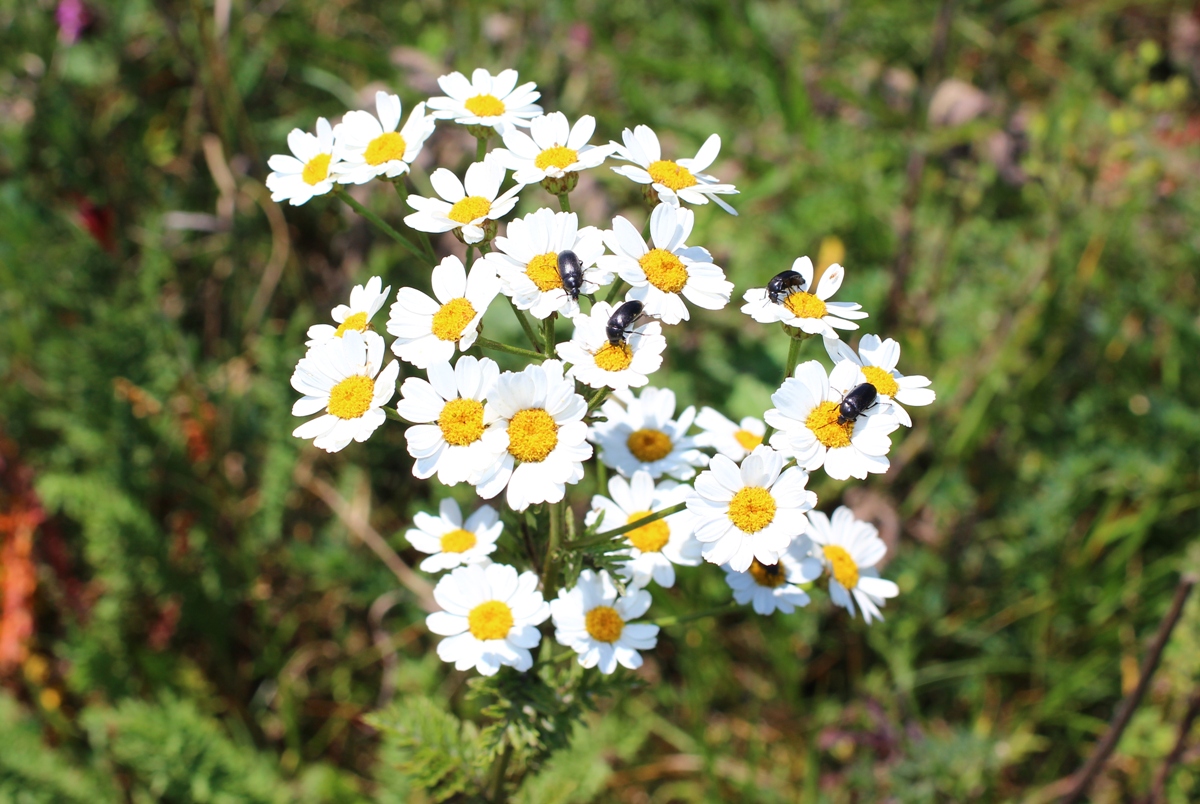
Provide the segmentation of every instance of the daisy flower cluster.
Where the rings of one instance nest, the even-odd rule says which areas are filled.
[[[874,527],[842,505],[827,517],[809,484],[814,471],[839,481],[887,471],[894,432],[913,425],[908,409],[934,402],[929,379],[899,373],[900,344],[868,333],[853,347],[842,339],[868,317],[859,304],[835,299],[846,276],[841,265],[816,266],[805,256],[744,293],[742,311],[759,324],[778,324],[789,345],[786,372],[766,411],[734,421],[712,407],[683,406],[672,391],[650,383],[669,356],[668,336],[698,313],[728,307],[735,289],[711,251],[694,241],[695,208],[712,202],[728,213],[737,188],[707,173],[719,156],[721,139],[713,133],[691,158],[667,158],[656,132],[643,124],[623,131],[619,141],[596,142],[596,120],[543,111],[535,84],[521,83],[515,70],[441,76],[442,95],[414,103],[406,119],[398,95],[377,92],[374,110],[347,110],[335,126],[320,118],[313,134],[295,129],[287,139],[291,153],[270,158],[272,198],[298,205],[333,192],[430,265],[412,287],[371,277],[308,332],[307,352],[294,369],[295,416],[308,417],[293,434],[331,453],[366,440],[390,417],[402,425],[411,474],[478,498],[464,509],[464,493],[442,498],[436,513],[417,512],[405,537],[427,573],[440,574],[432,594],[440,610],[426,619],[441,660],[489,676],[568,658],[603,674],[640,667],[669,621],[649,616],[656,597],[680,603],[676,574],[713,563],[722,569],[729,589],[728,611],[745,605],[761,616],[806,607],[816,589],[827,589],[827,600],[870,623],[900,590],[878,572],[888,550]],[[621,215],[599,225],[584,225],[569,203],[580,172],[600,168],[610,159],[614,171],[639,185],[649,211],[640,222]],[[438,125],[462,126],[479,141],[476,160],[459,171],[440,166],[409,188],[414,162]],[[377,180],[395,183],[411,211],[394,230],[340,188]],[[528,341],[513,345],[487,337],[481,322],[501,295]],[[506,222],[521,199],[557,202]],[[800,361],[803,344],[819,336],[826,356]],[[591,499],[576,490],[587,479]]]

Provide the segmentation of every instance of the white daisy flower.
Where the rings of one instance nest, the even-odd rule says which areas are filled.
[[[764,414],[765,421],[778,431],[770,439],[771,446],[796,460],[800,466],[811,472],[822,467],[831,478],[842,480],[852,477],[864,480],[869,473],[884,473],[889,467],[890,434],[900,425],[884,406],[874,405],[853,421],[840,422],[839,406],[846,393],[866,380],[859,366],[849,361],[839,362],[828,376],[818,360],[798,365],[792,378],[787,378],[771,398],[775,406]]]
[[[836,362],[845,360],[857,364],[868,382],[876,388],[881,403],[888,404],[899,422],[906,427],[912,427],[911,419],[901,404],[917,406],[931,405],[935,398],[935,392],[928,387],[931,383],[928,378],[920,375],[905,376],[896,370],[900,354],[900,345],[891,338],[882,341],[875,334],[866,334],[860,339],[857,353],[844,342],[828,338],[824,339],[825,348],[831,359]]]
[[[707,456],[696,449],[694,439],[686,435],[695,415],[694,407],[685,408],[677,420],[673,419],[676,403],[675,394],[668,389],[645,387],[638,398],[629,391],[617,391],[602,405],[601,411],[608,421],[593,423],[590,439],[600,447],[600,459],[624,477],[630,477],[640,469],[647,470],[653,479],[666,475],[684,481],[694,476],[696,468],[707,464]]]
[[[604,675],[614,672],[618,663],[629,669],[637,669],[644,663],[639,651],[652,649],[656,646],[659,626],[631,621],[645,614],[652,601],[650,593],[644,589],[633,587],[622,596],[608,573],[603,571],[597,575],[593,570],[582,570],[575,588],[560,590],[557,599],[550,604],[557,641],[580,654],[579,663],[584,668],[598,667]]]
[[[541,634],[537,627],[550,616],[550,608],[537,589],[539,579],[532,571],[519,574],[512,566],[498,564],[471,564],[456,569],[441,578],[434,589],[434,599],[443,610],[429,615],[426,622],[430,632],[448,637],[439,643],[437,653],[444,662],[454,662],[456,670],[466,670],[473,666],[484,676],[495,675],[503,664],[522,672],[531,668],[533,661],[530,650],[540,644]]]
[[[407,531],[404,538],[417,550],[430,555],[418,567],[423,571],[433,573],[469,564],[491,564],[489,556],[496,548],[496,541],[503,528],[498,512],[489,505],[480,506],[464,523],[458,503],[454,499],[446,498],[440,502],[438,517],[420,511],[414,517],[415,528]]]
[[[866,623],[883,618],[879,610],[887,598],[897,597],[899,589],[895,582],[880,578],[875,565],[885,556],[887,549],[873,525],[856,519],[848,507],[841,506],[833,513],[832,521],[819,511],[811,511],[807,534],[816,545],[815,553],[830,571],[829,591],[831,600],[837,605],[846,608],[853,617],[856,601]]]
[[[332,453],[341,450],[352,441],[364,442],[386,418],[382,408],[393,396],[400,365],[394,360],[381,370],[384,354],[384,340],[376,333],[347,331],[341,339],[333,339],[310,349],[297,365],[291,380],[291,387],[305,395],[292,406],[294,416],[307,416],[322,410],[324,414],[297,427],[293,433],[295,437],[314,440],[314,446]]]
[[[396,407],[401,417],[414,424],[405,431],[408,453],[415,459],[413,474],[419,479],[425,479],[437,473],[439,481],[446,485],[473,481],[493,462],[493,455],[483,442],[485,398],[494,387],[499,375],[498,365],[491,359],[462,355],[453,367],[449,362],[435,363],[428,368],[429,381],[411,377],[406,379],[400,388],[401,398]]]
[[[666,342],[661,333],[661,325],[656,321],[650,320],[630,330],[621,344],[615,345],[609,342],[606,332],[607,323],[615,309],[606,302],[597,302],[586,315],[581,313],[572,318],[574,333],[571,340],[557,345],[557,352],[562,359],[572,365],[568,375],[593,388],[607,387],[619,390],[647,385],[647,375],[661,367]]]
[[[521,185],[533,184],[548,178],[560,178],[568,174],[599,166],[615,149],[615,144],[593,146],[588,144],[595,130],[595,119],[589,115],[582,116],[572,128],[563,112],[555,112],[532,119],[528,134],[515,128],[510,128],[503,134],[504,148],[494,152],[514,174],[514,179]]]
[[[486,400],[485,420],[489,425],[482,438],[492,455],[491,465],[479,476],[476,492],[485,500],[494,497],[507,486],[506,501],[511,509],[519,512],[536,503],[562,501],[567,484],[577,483],[584,477],[582,462],[592,457],[593,449],[587,442],[587,425],[582,421],[588,407],[584,398],[574,392],[574,381],[564,378],[561,361],[547,360],[542,363],[528,366],[521,372],[503,372]]]
[[[407,173],[420,152],[426,140],[434,131],[436,120],[425,112],[425,103],[417,103],[403,128],[397,133],[402,114],[401,101],[397,95],[380,91],[376,93],[377,116],[362,110],[348,111],[334,130],[335,153],[340,161],[337,171],[337,182],[344,184],[364,184],[377,177],[393,178]]]
[[[396,301],[391,307],[386,330],[396,337],[391,347],[396,356],[418,368],[425,369],[436,363],[447,362],[453,357],[456,345],[459,351],[466,351],[476,341],[479,321],[499,290],[498,283],[490,268],[477,261],[468,275],[461,261],[455,255],[448,255],[432,271],[432,286],[436,300],[413,288],[403,287],[398,290]]]
[[[807,256],[795,259],[791,270],[800,273],[804,280],[803,289],[791,292],[781,304],[771,302],[766,288],[751,288],[744,293],[741,311],[761,323],[781,322],[809,334],[818,334],[831,338],[838,338],[837,329],[855,330],[859,325],[852,320],[865,319],[867,315],[857,303],[827,301],[840,287],[844,278],[844,268],[837,264],[830,265],[822,275],[816,287],[812,293],[813,265]]]
[[[511,297],[517,309],[527,310],[537,319],[545,319],[556,311],[569,318],[579,313],[578,301],[570,298],[563,287],[557,261],[559,252],[570,249],[578,256],[584,270],[580,294],[589,296],[612,281],[612,273],[596,266],[597,259],[605,252],[601,230],[591,226],[579,228],[576,213],[555,212],[548,208],[543,208],[508,223],[505,236],[495,237],[494,249],[484,257],[499,277],[501,292]]]
[[[714,409],[706,406],[700,410],[694,423],[703,431],[694,437],[697,446],[714,448],[718,453],[726,456],[735,462],[739,462],[754,449],[762,444],[766,426],[762,420],[752,417],[744,417],[740,423],[735,423]]]
[[[751,603],[755,612],[765,616],[779,610],[786,614],[792,613],[796,607],[806,606],[810,601],[809,595],[798,585],[813,582],[824,572],[821,562],[809,555],[812,543],[806,535],[801,534],[795,538],[776,564],[766,565],[754,559],[746,572],[738,572],[725,565],[726,581],[732,590],[735,601],[740,604]]]
[[[654,580],[660,587],[671,588],[675,581],[674,565],[695,566],[700,564],[701,544],[693,537],[692,516],[683,511],[639,527],[621,536],[629,543],[629,560],[618,573],[639,588]],[[656,485],[647,471],[637,471],[630,481],[614,476],[608,482],[609,497],[593,495],[590,510],[585,518],[585,525],[592,526],[601,515],[600,527],[604,530],[619,528],[686,500],[692,491],[690,487],[665,480]]]
[[[643,124],[632,130],[626,128],[622,134],[623,145],[613,142],[616,157],[635,164],[615,167],[614,171],[644,185],[650,185],[657,193],[660,201],[677,207],[681,202],[697,205],[707,204],[710,198],[730,214],[737,215],[736,211],[717,196],[739,192],[732,184],[720,184],[713,176],[702,173],[717,157],[721,143],[719,135],[714,134],[709,137],[693,159],[662,160],[659,141],[654,131]]]
[[[645,313],[673,325],[690,318],[684,299],[703,309],[721,310],[730,300],[734,284],[727,281],[721,268],[713,264],[710,252],[700,247],[689,247],[684,244],[693,229],[694,214],[691,210],[660,204],[651,213],[651,234],[654,248],[649,247],[633,224],[620,215],[613,219],[613,229],[604,232],[604,242],[613,253],[599,258],[600,266],[619,275],[632,286],[626,298],[641,300],[645,305]]]
[[[405,217],[405,224],[419,231],[433,233],[460,230],[463,241],[468,244],[479,243],[488,233],[495,234],[494,222],[508,213],[516,203],[520,184],[502,194],[498,194],[506,172],[504,166],[490,153],[483,161],[471,164],[466,170],[465,183],[447,168],[436,169],[430,177],[431,185],[441,198],[429,198],[412,195],[407,197],[407,203],[417,211]]]
[[[438,84],[447,95],[429,99],[428,105],[436,118],[452,120],[460,124],[490,126],[502,135],[513,126],[526,127],[530,125],[530,120],[542,114],[542,107],[534,103],[540,96],[535,83],[531,82],[517,86],[518,72],[511,69],[504,70],[493,77],[487,70],[480,68],[473,71],[470,81],[460,72],[439,77]]]
[[[688,501],[689,510],[696,516],[695,536],[703,545],[704,560],[720,565],[728,563],[734,571],[743,572],[749,569],[754,559],[765,565],[775,564],[788,548],[794,537],[804,532],[807,525],[805,514],[816,505],[816,494],[806,489],[808,473],[796,466],[784,469],[784,456],[767,446],[759,446],[739,466],[723,455],[715,455],[708,470],[700,474],[695,481],[695,492]]]
[[[370,327],[370,321],[386,301],[390,291],[390,286],[382,289],[382,279],[377,276],[371,278],[366,285],[355,285],[351,292],[349,305],[340,304],[333,309],[332,318],[339,326],[320,324],[311,326],[307,332],[308,340],[305,346],[312,347],[319,343],[335,338],[341,338],[346,331],[366,332]]]
[[[287,200],[294,206],[302,205],[314,196],[328,193],[334,186],[334,134],[327,119],[319,118],[316,125],[317,132],[315,136],[300,129],[293,129],[288,136],[288,144],[293,156],[277,154],[270,157],[268,164],[272,171],[266,179],[266,186],[272,192],[271,199],[276,202]]]

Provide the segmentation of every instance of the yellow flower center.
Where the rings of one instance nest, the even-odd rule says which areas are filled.
[[[563,287],[557,265],[557,254],[552,252],[539,255],[533,258],[528,264],[525,272],[528,277],[537,286],[540,291],[544,292]]]
[[[476,535],[470,531],[459,528],[443,535],[440,540],[442,551],[445,553],[463,553],[475,546],[477,542]]]
[[[839,403],[830,401],[821,403],[812,410],[806,420],[806,425],[814,434],[820,443],[829,448],[838,448],[850,445],[855,422],[848,421],[843,424],[838,424]]]
[[[518,460],[524,462],[542,462],[557,445],[558,425],[547,411],[541,408],[534,408],[518,411],[510,420],[508,429],[509,441],[508,451]]]
[[[669,541],[670,529],[665,519],[660,519],[630,531],[625,535],[631,544],[643,553],[658,552]],[[626,525],[653,514],[649,510],[632,513],[628,516]]]
[[[368,320],[366,312],[358,312],[346,317],[346,318],[336,329],[335,336],[341,338],[347,330],[357,331],[361,332],[366,330]]]
[[[449,444],[457,446],[467,446],[479,440],[484,429],[483,420],[483,406],[481,402],[468,398],[449,400],[444,406],[438,418],[437,423],[442,432],[444,438]]]
[[[693,186],[698,183],[691,171],[669,160],[659,160],[651,163],[647,169],[654,183],[663,185],[674,191]]]
[[[651,463],[667,457],[673,449],[673,444],[668,434],[656,429],[640,429],[631,433],[627,440],[627,447],[636,459],[644,463]]]
[[[781,562],[771,565],[764,565],[754,558],[748,571],[757,584],[764,587],[773,588],[783,585],[786,581],[786,574]]]
[[[771,524],[776,514],[776,502],[768,490],[762,487],[746,486],[739,490],[733,497],[729,504],[728,517],[739,529],[748,534],[756,533]]]
[[[578,152],[573,149],[557,145],[543,151],[535,158],[534,163],[539,170],[544,170],[549,167],[554,167],[562,170],[578,161]]]
[[[894,398],[899,389],[898,383],[890,372],[875,366],[863,366],[862,371],[865,376],[867,381],[876,388],[878,394]]]
[[[341,381],[331,389],[327,412],[342,419],[352,419],[360,417],[370,408],[374,394],[375,381],[369,377],[361,375],[353,375]]]
[[[857,565],[846,550],[839,546],[830,545],[822,547],[825,557],[829,561],[834,578],[844,587],[848,590],[856,588],[859,578],[859,570]]]
[[[451,300],[442,306],[433,316],[431,329],[433,334],[439,339],[445,341],[456,341],[460,339],[464,329],[468,326],[477,313],[469,300],[464,297],[458,297]]]
[[[688,271],[679,257],[663,249],[655,248],[639,259],[639,263],[649,282],[664,293],[679,293],[688,281]]]
[[[632,357],[632,349],[628,343],[623,342],[618,344],[606,343],[594,356],[597,367],[606,371],[615,372],[625,370],[631,365]]]
[[[315,185],[324,180],[328,177],[331,154],[321,153],[315,156],[304,165],[301,176],[304,182],[310,185]]]
[[[601,642],[612,643],[619,639],[624,627],[624,621],[614,608],[606,606],[598,606],[587,612],[585,620],[586,629],[591,637]]]
[[[406,143],[403,137],[398,133],[393,131],[384,133],[371,140],[364,153],[364,160],[368,165],[377,166],[393,160],[401,160],[406,150]]]
[[[489,214],[491,204],[487,199],[480,196],[467,196],[453,205],[447,215],[451,220],[464,225],[485,217]]]
[[[492,117],[504,114],[506,110],[505,104],[501,100],[490,94],[480,94],[465,100],[464,106],[471,114],[477,117]]]
[[[826,303],[814,294],[798,291],[788,295],[783,305],[797,317],[802,318],[820,318],[826,315],[827,309]]]
[[[485,602],[473,608],[468,615],[468,625],[470,633],[477,639],[482,641],[500,639],[505,639],[515,622],[511,608],[503,602],[494,600]]]
[[[747,451],[752,451],[757,447],[761,445],[763,441],[763,436],[754,434],[749,431],[742,429],[738,429],[734,434],[734,438],[741,447]]]

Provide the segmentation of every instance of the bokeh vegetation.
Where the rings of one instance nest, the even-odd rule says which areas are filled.
[[[940,398],[896,444],[893,472],[860,485],[846,502],[880,524],[901,594],[871,628],[826,604],[764,619],[747,612],[667,628],[631,693],[604,700],[573,743],[516,793],[518,801],[1021,801],[1079,767],[1127,690],[1200,530],[1200,226],[1200,18],[1179,3],[900,2],[523,2],[495,8],[433,0],[133,0],[89,6],[92,24],[68,43],[49,0],[0,0],[0,519],[5,597],[0,645],[0,801],[420,801],[411,780],[437,772],[451,792],[458,765],[433,768],[423,749],[463,738],[447,711],[486,726],[461,674],[438,662],[418,604],[361,540],[372,527],[408,558],[401,532],[434,491],[414,482],[398,425],[331,458],[292,437],[290,376],[308,328],[368,275],[427,289],[428,277],[406,254],[328,197],[294,210],[272,204],[261,180],[289,130],[362,106],[383,86],[412,106],[450,69],[514,67],[541,87],[546,108],[596,115],[601,137],[646,122],[685,156],[715,130],[725,142],[714,173],[739,185],[738,218],[700,209],[694,242],[708,246],[742,293],[807,253],[848,266],[844,297],[873,313],[865,329],[901,340],[904,372],[930,375]],[[736,416],[761,414],[781,372],[787,343],[733,306],[676,332],[656,383]],[[1200,601],[1190,602],[1153,685],[1091,795],[1094,801],[1125,801],[1149,788],[1200,674]],[[598,170],[572,199],[588,223],[644,214],[634,184]],[[728,599],[720,570],[704,566],[656,597],[655,612],[684,614]],[[439,128],[422,163],[465,166],[475,145],[465,133]],[[1172,803],[1200,796],[1200,748],[1190,745],[1166,790]],[[401,216],[399,200],[378,186],[368,201],[390,220]],[[841,498],[841,484],[816,475],[823,510]],[[554,201],[530,187],[519,214]]]

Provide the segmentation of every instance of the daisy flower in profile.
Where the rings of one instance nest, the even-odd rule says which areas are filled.
[[[515,567],[499,564],[470,564],[456,569],[441,578],[433,590],[434,599],[443,610],[429,615],[425,623],[432,633],[448,637],[439,643],[437,652],[442,661],[454,663],[457,671],[474,667],[484,676],[495,675],[503,664],[523,673],[533,665],[530,649],[539,645],[541,635],[537,627],[550,616],[550,609],[537,589],[538,577],[532,572],[517,573]]]
[[[470,482],[493,462],[492,454],[483,443],[485,398],[495,385],[499,375],[498,365],[491,359],[462,355],[452,368],[449,362],[435,363],[428,368],[428,381],[413,377],[407,378],[400,388],[401,398],[396,407],[400,417],[414,424],[405,431],[408,453],[415,459],[413,475],[421,480],[437,473],[439,481],[448,486],[465,481]]]
[[[505,236],[495,237],[494,250],[483,257],[499,276],[501,292],[511,297],[517,309],[527,310],[540,321],[557,312],[569,318],[579,313],[579,305],[564,290],[558,267],[558,254],[565,250],[573,251],[579,259],[584,271],[580,294],[589,296],[612,281],[612,273],[595,265],[605,250],[601,230],[591,226],[579,228],[576,213],[555,212],[548,208],[543,208],[508,223]]]
[[[790,615],[796,607],[806,606],[811,600],[799,584],[809,583],[819,578],[823,571],[822,563],[809,555],[812,544],[807,535],[801,534],[794,539],[786,552],[781,555],[777,563],[765,566],[755,558],[745,572],[736,572],[726,565],[726,581],[732,590],[735,601],[740,604],[751,603],[755,612],[761,615],[771,615],[776,609]]]
[[[507,486],[506,500],[510,508],[519,512],[536,503],[561,501],[564,497],[566,484],[579,482],[584,474],[582,463],[593,455],[593,449],[587,442],[587,425],[582,421],[588,406],[583,397],[575,393],[573,380],[564,379],[562,362],[547,359],[544,363],[527,366],[522,372],[503,372],[486,400],[485,419],[489,426],[482,437],[492,456],[490,465],[478,478],[476,490],[481,498],[491,499]]]
[[[405,224],[418,231],[440,233],[455,230],[466,244],[475,244],[496,232],[494,222],[508,213],[516,203],[520,184],[499,196],[499,192],[506,173],[504,166],[490,153],[483,161],[471,164],[466,170],[465,183],[447,168],[438,168],[429,178],[440,199],[411,195],[405,200],[415,211],[404,218]]]
[[[859,366],[849,360],[839,362],[828,376],[818,360],[802,363],[771,397],[775,406],[764,414],[764,420],[778,431],[770,439],[771,446],[796,460],[799,465],[810,472],[822,467],[831,478],[843,480],[853,477],[864,480],[869,473],[884,473],[889,467],[890,434],[900,425],[884,406],[874,405],[853,421],[840,421],[839,404],[848,391],[866,380]]]
[[[336,172],[338,182],[344,184],[364,184],[377,177],[392,178],[406,174],[435,127],[435,118],[425,113],[425,103],[418,103],[413,109],[404,127],[397,132],[401,117],[401,102],[397,95],[380,91],[376,93],[377,116],[362,110],[348,111],[334,130],[336,144],[335,153],[340,162]]]
[[[666,475],[679,480],[687,480],[695,474],[696,468],[706,465],[707,457],[695,448],[694,439],[686,435],[695,415],[694,408],[689,406],[674,420],[676,401],[674,393],[668,389],[646,387],[637,398],[628,390],[615,392],[600,408],[608,421],[593,423],[590,439],[600,447],[600,460],[623,476],[630,477],[640,469],[647,471],[653,479]]]
[[[382,408],[393,396],[400,365],[393,360],[380,372],[384,355],[383,339],[374,332],[361,333],[351,330],[339,339],[335,338],[311,348],[297,365],[291,380],[292,387],[304,395],[291,409],[294,416],[308,416],[324,409],[324,414],[297,427],[292,436],[304,439],[314,438],[314,446],[332,453],[341,450],[352,441],[364,442],[386,418]]]
[[[390,292],[390,286],[382,289],[382,279],[377,276],[371,278],[366,285],[355,285],[351,292],[349,305],[340,304],[333,309],[332,318],[339,325],[336,327],[325,324],[312,325],[307,332],[308,339],[306,346],[311,347],[321,342],[342,337],[346,331],[366,332],[370,325],[370,320],[385,303]]]
[[[685,510],[626,532],[621,538],[629,543],[629,560],[618,572],[635,586],[643,587],[653,580],[661,587],[671,588],[676,580],[674,566],[698,566],[701,562],[700,556],[701,544],[694,539],[691,517]],[[602,514],[600,525],[604,530],[619,528],[686,500],[692,491],[689,487],[665,480],[656,485],[647,471],[637,471],[629,482],[620,477],[610,478],[608,485],[609,498],[598,494],[592,497],[591,508],[585,519],[585,525],[592,526]]]
[[[631,621],[645,614],[652,601],[650,592],[633,586],[622,596],[607,572],[596,573],[589,569],[581,572],[575,587],[569,590],[560,590],[557,599],[550,603],[556,641],[580,653],[579,664],[585,668],[598,667],[602,674],[611,674],[619,664],[629,669],[637,669],[644,663],[639,651],[652,649],[656,646],[659,626]]]
[[[589,115],[582,116],[572,128],[563,112],[554,112],[534,119],[530,122],[528,134],[515,128],[510,128],[503,133],[504,149],[498,149],[495,153],[514,174],[514,178],[521,186],[536,183],[548,178],[559,179],[568,174],[599,166],[615,149],[615,144],[593,146],[588,144],[595,130],[595,119]]]
[[[695,424],[703,431],[694,437],[697,447],[709,447],[738,463],[754,449],[762,444],[765,431],[765,425],[762,420],[752,417],[744,417],[740,423],[735,423],[714,409],[706,406],[701,409],[695,419]]]
[[[293,129],[288,136],[288,145],[293,155],[276,154],[270,157],[268,164],[272,171],[266,179],[266,186],[272,192],[271,199],[276,202],[287,200],[294,206],[302,205],[314,196],[326,194],[334,187],[334,134],[327,119],[319,118],[316,125],[317,132],[315,136],[300,129]]]
[[[496,541],[503,528],[496,510],[488,505],[480,506],[464,523],[458,503],[447,497],[440,502],[438,517],[420,511],[414,517],[415,528],[407,531],[405,537],[414,548],[430,555],[418,566],[423,572],[437,572],[469,564],[490,564],[489,556],[496,548]]]
[[[572,340],[557,344],[557,352],[562,359],[572,365],[568,375],[593,388],[607,387],[619,390],[647,385],[649,375],[661,366],[666,342],[661,333],[661,323],[651,320],[636,327],[617,345],[610,343],[606,333],[606,326],[615,309],[606,302],[597,302],[586,315],[581,313],[572,318],[574,332]]]
[[[825,338],[824,343],[827,352],[833,361],[851,361],[859,366],[866,381],[872,384],[877,390],[880,403],[890,406],[900,424],[907,427],[912,427],[911,419],[901,404],[917,406],[931,405],[935,398],[935,392],[928,387],[931,383],[927,377],[916,375],[906,376],[895,370],[900,356],[900,346],[894,339],[881,340],[875,334],[866,334],[860,339],[857,353],[845,343],[839,340]]]
[[[721,184],[713,177],[702,172],[710,166],[719,153],[721,142],[719,135],[714,134],[709,137],[693,159],[662,160],[660,144],[655,132],[647,126],[640,125],[631,130],[626,128],[622,134],[623,144],[612,143],[617,158],[633,163],[626,166],[614,167],[614,171],[644,185],[652,187],[661,202],[675,206],[683,202],[696,205],[707,204],[710,198],[729,214],[737,215],[736,211],[718,196],[738,192],[732,184]]]
[[[759,446],[738,465],[721,454],[713,458],[708,471],[701,473],[695,482],[695,493],[688,500],[689,511],[695,515],[695,537],[704,544],[703,559],[718,565],[727,564],[736,572],[746,572],[755,560],[764,565],[774,565],[786,551],[794,538],[805,531],[807,524],[806,513],[816,505],[816,494],[806,489],[808,473],[798,467],[784,468],[784,456],[767,446]]]
[[[461,261],[455,255],[448,255],[432,272],[432,283],[435,299],[416,289],[405,287],[399,289],[387,323],[387,331],[396,337],[391,347],[396,356],[418,368],[425,369],[436,363],[449,362],[456,350],[465,351],[476,341],[479,321],[499,289],[492,271],[477,261],[468,275]]]
[[[830,572],[829,591],[831,600],[837,605],[846,608],[853,617],[856,602],[867,624],[873,619],[883,620],[879,608],[886,600],[899,595],[899,588],[894,582],[880,578],[875,566],[886,554],[887,548],[873,525],[856,519],[848,507],[840,506],[834,513],[832,519],[818,511],[811,512],[807,534],[815,544],[815,553]]]
[[[461,72],[453,72],[438,79],[438,84],[447,95],[429,99],[428,105],[437,119],[448,119],[460,124],[488,126],[503,134],[513,126],[526,127],[530,125],[530,120],[542,114],[542,108],[534,103],[540,96],[535,83],[530,82],[517,86],[518,72],[508,68],[493,77],[486,69],[477,68],[469,81]]]
[[[839,290],[844,278],[844,268],[837,264],[829,266],[812,292],[813,264],[807,256],[795,260],[791,268],[803,278],[802,288],[789,293],[781,304],[771,301],[767,288],[751,288],[744,293],[741,311],[761,323],[781,322],[809,334],[818,334],[831,338],[838,338],[837,329],[858,330],[855,320],[866,318],[868,313],[861,312],[861,304],[827,301]]]
[[[632,286],[626,298],[641,300],[645,305],[645,313],[673,325],[690,318],[684,299],[703,309],[720,310],[729,302],[733,287],[706,249],[684,245],[694,225],[694,213],[690,210],[662,204],[654,208],[651,217],[651,234],[654,248],[649,247],[633,224],[620,215],[613,219],[613,229],[604,232],[604,242],[613,253],[599,258],[600,266],[617,274]]]

